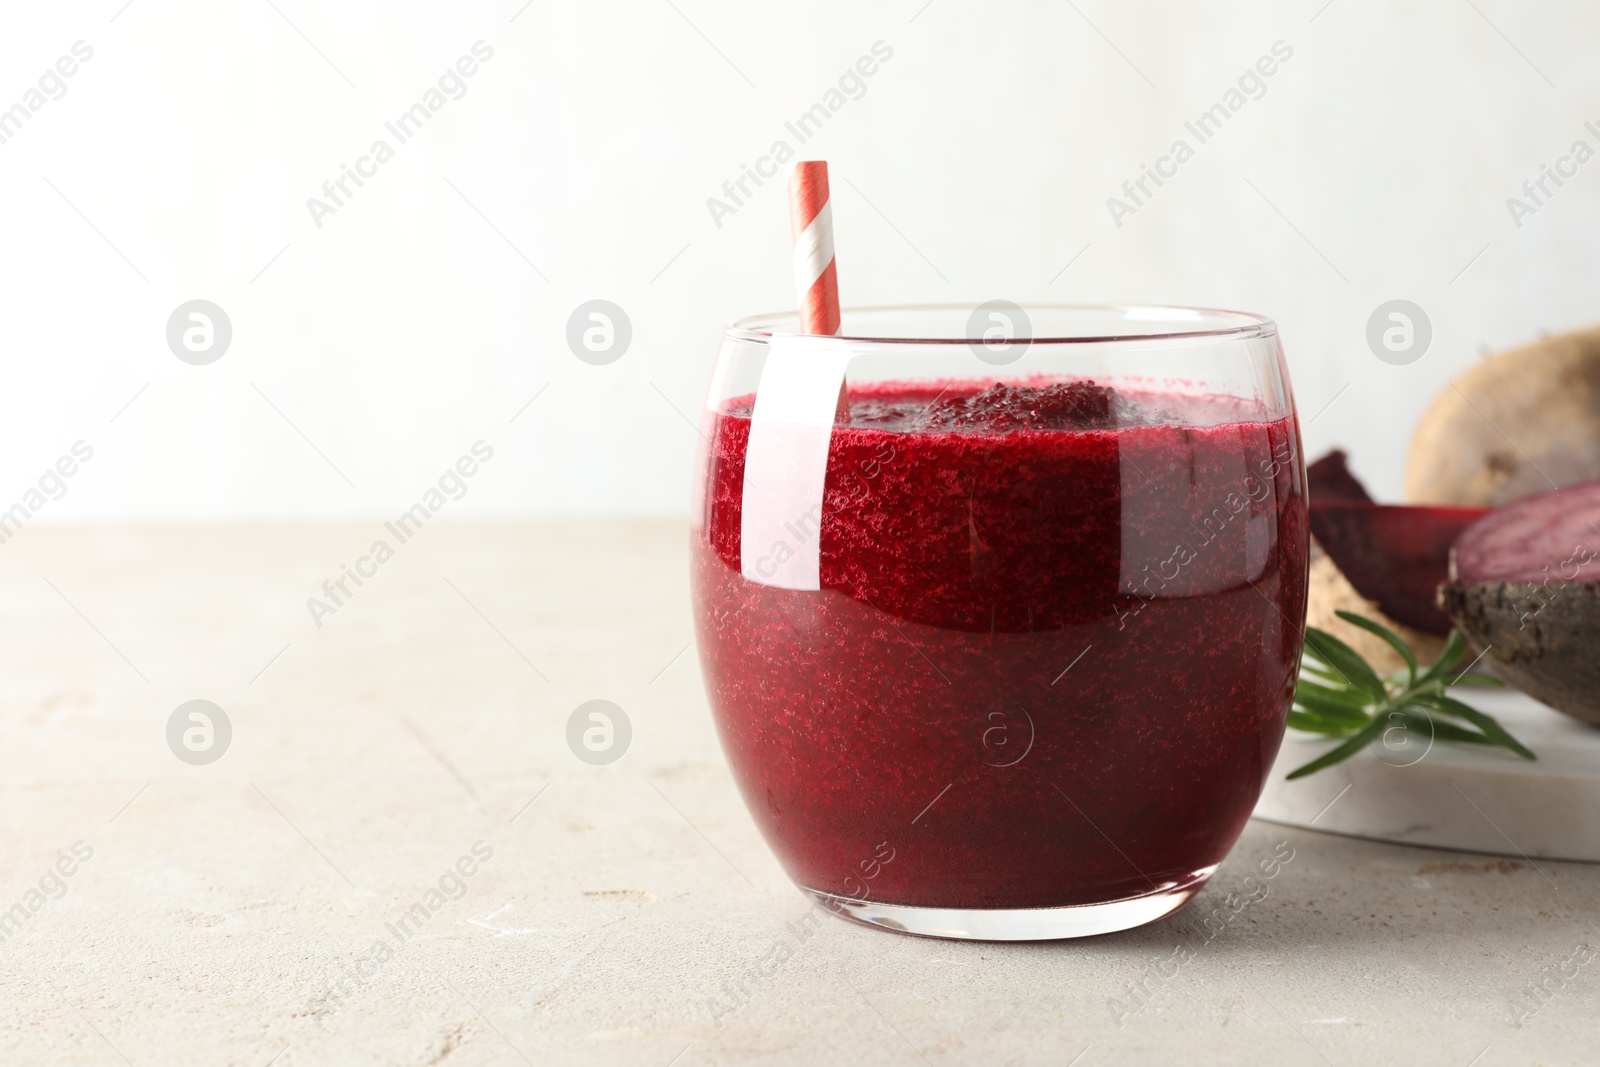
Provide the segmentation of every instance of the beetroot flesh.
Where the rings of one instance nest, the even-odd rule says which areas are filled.
[[[1486,514],[1486,509],[1380,505],[1373,503],[1318,503],[1313,493],[1309,522],[1313,536],[1358,593],[1377,604],[1387,617],[1421,632],[1443,636],[1452,628],[1451,618],[1436,605],[1437,588],[1449,578],[1450,548],[1464,529]]]
[[[1600,579],[1600,481],[1591,481],[1519,499],[1495,509],[1463,531],[1456,543],[1451,562],[1451,577],[1461,583],[1575,581]],[[1316,527],[1314,507],[1311,526]]]

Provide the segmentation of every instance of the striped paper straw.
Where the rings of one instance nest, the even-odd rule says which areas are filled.
[[[809,334],[836,335],[841,325],[827,165],[826,161],[800,161],[793,166],[788,188],[795,278],[799,302],[801,331]]]

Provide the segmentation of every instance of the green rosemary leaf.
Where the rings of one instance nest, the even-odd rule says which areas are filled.
[[[1518,741],[1491,716],[1450,697],[1441,694],[1418,698],[1419,702],[1443,712],[1459,716],[1476,726],[1485,736],[1527,760],[1536,760],[1537,756]]]
[[[1297,689],[1294,699],[1294,705],[1322,718],[1344,724],[1344,730],[1356,729],[1366,724],[1370,716],[1364,705],[1354,705]]]
[[[1369,632],[1383,640],[1398,652],[1407,665],[1409,676],[1409,684],[1415,684],[1418,668],[1417,658],[1408,644],[1390,629],[1377,622],[1344,610],[1336,610],[1337,616],[1346,622]]]
[[[1461,633],[1452,630],[1440,655],[1424,672],[1408,644],[1387,627],[1352,613],[1338,612],[1345,621],[1379,637],[1397,651],[1407,666],[1384,679],[1351,647],[1330,633],[1307,626],[1304,652],[1287,725],[1306,732],[1345,739],[1339,745],[1287,775],[1291,779],[1302,778],[1352,756],[1396,726],[1434,741],[1500,746],[1530,760],[1537,758],[1491,716],[1443,693],[1448,685],[1502,685],[1498,679],[1465,671],[1453,678],[1449,675],[1467,652]]]
[[[1308,626],[1305,630],[1306,648],[1341,676],[1346,684],[1363,689],[1379,701],[1385,700],[1388,694],[1382,681],[1361,656],[1341,640],[1333,635],[1317,628]]]
[[[1410,709],[1394,713],[1399,715],[1406,728],[1419,734],[1426,734],[1436,740],[1492,745],[1497,744],[1494,740],[1482,734],[1431,716],[1424,711]]]
[[[1292,780],[1307,776],[1352,756],[1364,748],[1379,736],[1388,725],[1386,719],[1375,717],[1368,725],[1335,749],[1289,773],[1287,779]]]
[[[1303,679],[1308,677],[1318,682],[1343,687],[1349,683],[1340,675],[1314,660],[1311,656],[1303,656],[1300,669],[1300,677]]]
[[[1337,736],[1347,734],[1351,728],[1342,721],[1336,721],[1292,708],[1288,714],[1288,725],[1296,729],[1308,732]]]
[[[1465,651],[1465,642],[1458,630],[1452,629],[1447,639],[1445,647],[1436,662],[1413,683],[1413,688],[1424,686],[1446,675],[1460,661]]]
[[[1449,679],[1448,684],[1452,686],[1505,687],[1506,683],[1497,677],[1480,673],[1466,673]]]
[[[1345,688],[1326,685],[1302,677],[1297,684],[1295,692],[1297,700],[1302,694],[1312,697],[1334,702],[1358,711],[1366,709],[1371,703],[1370,699],[1358,692]]]

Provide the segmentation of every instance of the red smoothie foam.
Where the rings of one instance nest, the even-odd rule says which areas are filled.
[[[741,500],[753,397],[729,401],[713,414],[704,508],[692,539],[692,579],[702,664],[723,745],[749,809],[789,874],[802,886],[846,897],[928,907],[1019,908],[1107,902],[1186,882],[1220,862],[1244,827],[1280,744],[1299,659],[1306,593],[1307,519],[1295,424],[1244,400],[1120,389],[1078,382],[851,386],[849,415],[833,428],[820,526],[821,592],[768,587],[741,577]]]

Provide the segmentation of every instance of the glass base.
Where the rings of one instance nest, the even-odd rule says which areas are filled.
[[[989,941],[1023,941],[1065,939],[1092,936],[1124,930],[1154,922],[1179,909],[1197,894],[1216,869],[1216,864],[1149,893],[1098,904],[1008,909],[935,908],[856,900],[801,886],[802,890],[828,911],[863,924],[907,934],[934,938]]]

